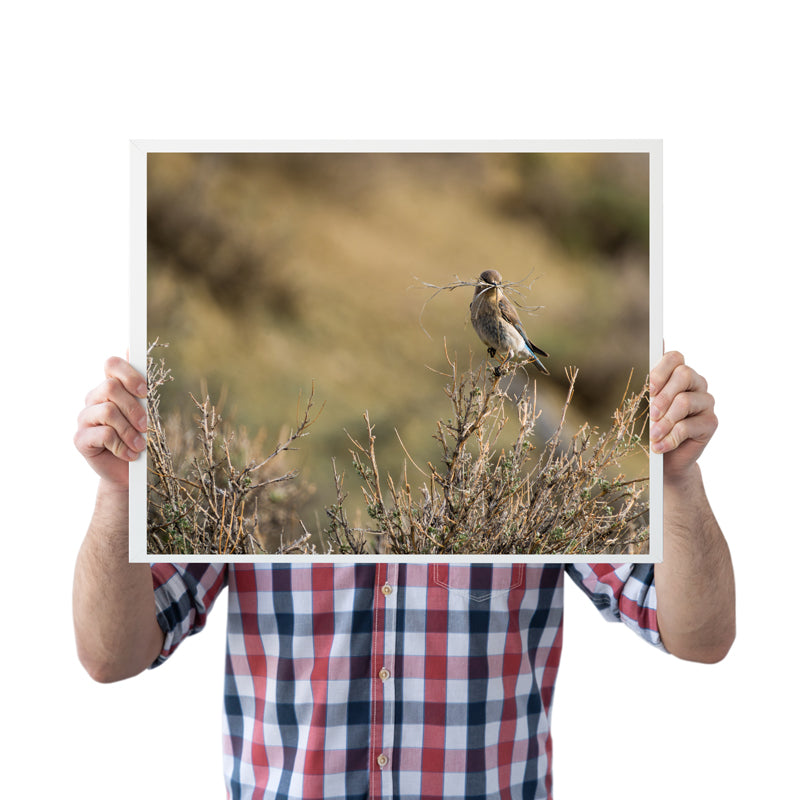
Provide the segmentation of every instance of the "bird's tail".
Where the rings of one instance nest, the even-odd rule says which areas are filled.
[[[539,355],[545,357],[549,357],[549,354],[540,348],[535,345],[529,340],[526,337],[525,342],[532,355],[532,356]]]
[[[532,361],[537,370],[546,375],[550,374],[548,370],[537,356],[540,355],[547,358],[549,354],[526,339],[525,341],[529,351],[530,355],[529,361]]]
[[[530,360],[534,365],[538,371],[545,375],[549,375],[550,373],[544,365],[539,359],[536,355],[533,355]]]

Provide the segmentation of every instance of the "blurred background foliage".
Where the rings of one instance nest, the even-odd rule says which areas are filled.
[[[180,414],[188,437],[192,434],[190,393],[211,395],[226,422],[275,443],[294,423],[312,386],[324,411],[291,460],[314,489],[300,515],[312,531],[326,526],[324,509],[335,497],[330,459],[334,456],[352,500],[361,498],[345,431],[363,440],[365,409],[375,427],[379,461],[397,475],[405,458],[394,429],[418,464],[439,459],[433,435],[437,419],[450,413],[441,372],[449,373],[444,349],[464,367],[477,366],[486,355],[469,322],[470,287],[433,295],[419,280],[441,286],[475,278],[485,268],[499,269],[505,281],[523,281],[516,302],[543,308],[521,317],[531,339],[549,353],[550,378],[532,373],[542,414],[536,429],[544,441],[558,425],[567,385],[564,366],[580,368],[566,433],[587,421],[605,428],[634,371],[632,389],[640,388],[648,369],[649,301],[649,163],[647,154],[560,153],[554,154],[415,153],[149,154],[148,159],[148,340],[170,343],[164,355],[175,379],[162,389],[162,409]],[[646,457],[624,467],[630,478],[647,474]],[[350,517],[358,525],[357,502]],[[513,380],[527,381],[524,369]]]

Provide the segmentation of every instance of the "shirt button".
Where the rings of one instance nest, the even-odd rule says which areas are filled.
[[[383,753],[377,756],[377,762],[379,767],[383,768],[387,765],[389,760],[387,756]]]
[[[389,669],[383,668],[378,673],[380,679],[385,682],[385,681],[389,679],[390,675]]]
[[[381,589],[382,593],[386,596],[390,595],[392,592],[392,587],[388,584],[384,584]]]

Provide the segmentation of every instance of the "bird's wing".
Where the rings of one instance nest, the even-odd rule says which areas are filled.
[[[499,307],[503,318],[519,332],[533,353],[548,357],[548,353],[539,348],[529,340],[523,327],[517,311],[513,304],[504,295],[499,298]]]
[[[524,331],[517,311],[513,304],[507,299],[505,295],[501,295],[499,299],[499,308],[504,319],[518,330],[524,337]]]

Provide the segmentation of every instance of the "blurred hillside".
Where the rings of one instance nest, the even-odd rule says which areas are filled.
[[[569,418],[576,426],[587,420],[605,427],[635,367],[633,389],[645,379],[648,359],[648,158],[646,154],[151,154],[148,158],[148,339],[170,343],[165,355],[175,379],[163,389],[162,409],[192,413],[188,394],[208,391],[228,423],[255,431],[265,428],[270,443],[295,421],[299,395],[307,396],[312,384],[323,413],[294,459],[316,491],[302,516],[311,530],[326,523],[323,508],[334,499],[330,459],[335,457],[352,498],[360,496],[344,430],[362,439],[367,408],[378,438],[378,459],[396,472],[404,458],[394,428],[418,464],[439,458],[431,438],[438,416],[450,416],[440,372],[449,373],[443,345],[460,364],[479,363],[486,355],[469,322],[470,287],[433,295],[414,278],[440,286],[474,278],[485,268],[499,269],[505,281],[523,281],[516,302],[543,307],[534,315],[520,314],[531,339],[549,353],[550,377],[536,376],[542,439],[550,435],[558,422],[566,388],[565,365],[581,369]],[[625,468],[632,475],[645,474],[646,460]]]

